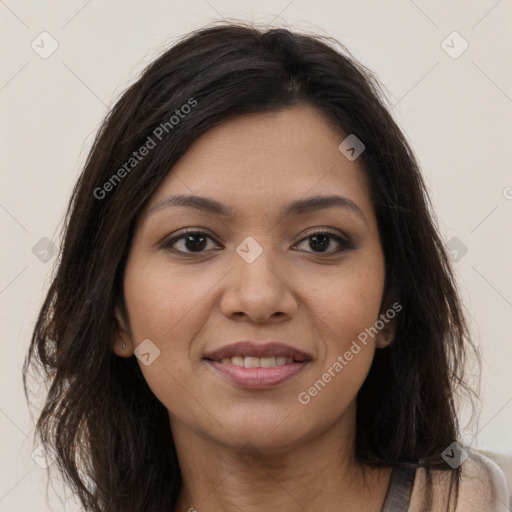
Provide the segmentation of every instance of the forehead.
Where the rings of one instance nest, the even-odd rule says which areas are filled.
[[[280,111],[236,117],[210,130],[197,139],[182,158],[178,161],[157,191],[148,205],[148,212],[167,196],[176,194],[206,196],[221,202],[240,215],[259,213],[282,212],[282,205],[301,198],[322,195],[342,195],[358,205],[361,210],[373,211],[364,170],[360,161],[349,161],[337,148],[347,135],[335,129],[313,108],[308,106],[298,106]]]

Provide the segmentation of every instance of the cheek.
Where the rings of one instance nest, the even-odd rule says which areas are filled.
[[[376,255],[375,257],[355,259],[353,264],[339,270],[329,281],[328,287],[317,291],[317,296],[310,304],[314,313],[320,320],[317,324],[323,343],[324,351],[317,377],[329,385],[334,393],[336,388],[342,391],[340,397],[353,398],[364,381],[372,363],[375,347],[375,325],[379,318],[384,282],[384,261]]]
[[[317,303],[317,314],[321,320],[318,324],[322,330],[321,334],[325,351],[314,373],[297,396],[298,402],[313,414],[320,418],[319,422],[322,426],[337,420],[355,399],[369,372],[375,352],[375,339],[369,333],[377,321],[381,304],[382,288],[381,273],[377,267],[361,273],[356,272],[350,273],[350,277],[344,276],[331,283],[329,295],[323,294]]]
[[[197,374],[192,366],[190,355],[191,346],[190,342],[206,320],[204,308],[207,293],[215,286],[221,276],[204,274],[200,284],[183,266],[179,271],[171,268],[167,260],[159,258],[145,258],[143,251],[133,253],[128,261],[125,272],[124,285],[125,298],[130,320],[131,336],[134,346],[138,346],[143,340],[149,339],[158,349],[158,355],[151,364],[145,365],[139,359],[139,365],[147,383],[157,398],[170,410],[187,410],[190,397],[194,392]]]
[[[339,353],[349,349],[353,340],[355,340],[378,320],[383,292],[385,271],[382,259],[376,255],[369,258],[354,259],[352,264],[348,265],[332,275],[326,287],[317,290],[316,296],[311,303],[316,314],[321,320],[321,324],[325,325],[326,341],[328,352],[336,349]]]
[[[169,263],[160,257],[145,261],[143,256],[136,256],[127,265],[125,276],[124,289],[133,337],[136,344],[145,338],[155,339],[160,344],[164,344],[166,340],[174,339],[177,343],[179,338],[173,334],[188,328],[185,326],[198,324],[202,301],[204,302],[205,296],[218,280],[217,275],[203,274],[203,278],[199,284],[195,277],[183,267],[178,270],[169,267]]]

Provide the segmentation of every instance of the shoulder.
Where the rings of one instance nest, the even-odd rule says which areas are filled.
[[[487,457],[482,454],[471,450],[468,454],[468,458],[461,466],[462,472],[460,493],[458,510],[476,511],[485,510],[500,512],[509,510],[509,494],[505,477],[502,471],[497,464]]]
[[[453,471],[431,470],[429,476],[424,468],[416,470],[416,476],[412,492],[409,512],[419,512],[425,510],[459,512],[509,512],[509,493],[505,477],[499,466],[486,456],[474,450],[467,450],[468,457],[460,466],[461,474],[457,505],[450,504],[450,493]],[[428,491],[430,481],[431,496]]]

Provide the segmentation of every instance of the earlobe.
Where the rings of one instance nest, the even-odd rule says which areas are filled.
[[[394,336],[392,334],[388,333],[381,333],[378,337],[376,345],[377,348],[384,348],[392,344]]]
[[[376,348],[385,348],[392,344],[395,337],[395,323],[394,319],[388,320],[388,321],[388,322],[378,334],[376,341]]]
[[[115,354],[121,357],[125,357],[127,358],[132,356],[133,352],[130,341],[127,338],[126,334],[120,331],[118,335],[117,335],[113,345],[113,350]]]
[[[384,297],[381,306],[381,314],[379,315],[379,319],[382,323],[382,329],[378,334],[376,340],[376,348],[385,348],[389,346],[393,343],[396,333],[396,313],[402,310],[402,306],[396,301],[392,303],[391,300],[395,298],[394,292],[388,291]]]
[[[128,330],[126,326],[125,320],[122,313],[116,305],[115,312],[115,316],[117,324],[117,331],[113,345],[113,350],[116,355],[127,358],[133,356],[133,351]]]

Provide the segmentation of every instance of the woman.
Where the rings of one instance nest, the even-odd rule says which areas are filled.
[[[34,362],[42,365],[52,386],[36,427],[43,441],[56,452],[58,465],[87,511],[343,511],[506,510],[507,492],[504,476],[493,462],[460,444],[453,396],[458,387],[464,388],[464,355],[472,347],[449,263],[413,153],[386,108],[373,75],[329,40],[281,29],[263,30],[244,24],[229,23],[207,27],[185,37],[152,63],[116,104],[100,130],[70,202],[60,264],[35,328],[23,376]]]

